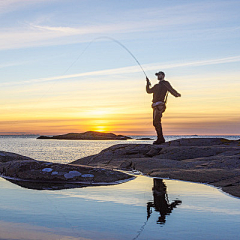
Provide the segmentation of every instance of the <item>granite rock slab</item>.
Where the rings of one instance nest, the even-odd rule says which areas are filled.
[[[133,176],[122,172],[113,170],[94,167],[84,166],[79,166],[68,164],[63,164],[41,161],[39,161],[12,153],[0,152],[0,173],[1,177],[11,180],[11,181],[43,183],[57,183],[55,184],[64,183],[77,183],[87,185],[104,185],[115,184],[132,179]]]
[[[71,163],[74,164],[80,164],[111,169],[132,170],[138,170],[147,176],[182,180],[203,183],[207,183],[220,188],[224,191],[235,196],[240,197],[240,140],[229,140],[222,138],[184,138],[164,143],[160,145],[142,144],[120,144],[112,146],[102,151],[98,154],[83,158]]]

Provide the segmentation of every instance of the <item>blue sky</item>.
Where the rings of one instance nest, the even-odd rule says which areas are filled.
[[[107,0],[103,1],[65,0],[9,0],[0,2],[1,37],[0,42],[1,59],[0,64],[1,77],[0,84],[2,91],[0,99],[0,110],[5,113],[0,117],[0,133],[64,133],[69,131],[102,130],[135,134],[151,134],[155,132],[151,124],[151,96],[145,94],[145,76],[133,58],[119,45],[105,37],[110,37],[119,41],[127,47],[139,61],[152,82],[156,84],[155,71],[164,70],[167,78],[182,95],[181,100],[170,97],[168,109],[164,116],[165,134],[240,134],[239,96],[240,84],[239,80],[240,76],[239,64],[240,60],[240,26],[240,1],[180,1],[149,1],[141,0],[125,1]]]

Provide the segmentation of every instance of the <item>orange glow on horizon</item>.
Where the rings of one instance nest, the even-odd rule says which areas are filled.
[[[110,131],[108,131],[106,126],[96,126],[90,129],[92,130],[89,131],[101,132],[105,133],[108,132]]]
[[[90,80],[84,82],[80,81],[72,85],[67,82],[62,82],[56,85],[55,91],[56,95],[52,93],[39,100],[36,96],[40,94],[42,97],[42,92],[37,88],[32,89],[32,101],[29,101],[30,96],[22,95],[15,99],[0,106],[1,114],[0,134],[24,133],[29,134],[52,135],[64,134],[72,132],[84,132],[88,131],[109,132],[125,135],[156,135],[155,130],[152,124],[152,111],[151,107],[152,95],[145,93],[145,82],[139,82],[139,79],[125,79],[121,76],[119,81],[110,81],[99,79],[93,85]],[[175,98],[169,94],[167,108],[162,118],[163,130],[164,135],[236,135],[240,134],[239,107],[238,103],[240,98],[237,94],[231,93],[235,100],[233,105],[231,98],[221,99],[222,93],[216,91],[206,95],[205,89],[197,91],[193,89],[181,90],[192,85],[172,79],[171,83],[182,93],[182,98]]]

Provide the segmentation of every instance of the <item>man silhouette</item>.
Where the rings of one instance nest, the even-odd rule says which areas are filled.
[[[161,121],[162,115],[166,108],[166,104],[168,93],[169,91],[173,96],[177,97],[181,97],[181,94],[176,91],[171,85],[168,81],[164,80],[165,76],[165,72],[160,71],[155,74],[157,77],[159,81],[159,83],[154,85],[152,88],[150,86],[151,84],[148,78],[146,77],[147,84],[146,86],[146,90],[149,94],[153,93],[152,107],[153,109],[153,125],[155,128],[157,135],[157,140],[152,144],[161,144],[165,142],[165,140],[163,136],[162,127]]]

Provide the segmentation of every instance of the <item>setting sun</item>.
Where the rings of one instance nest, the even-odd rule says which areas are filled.
[[[93,128],[92,131],[103,132],[107,132],[107,128],[104,126],[97,126]]]

